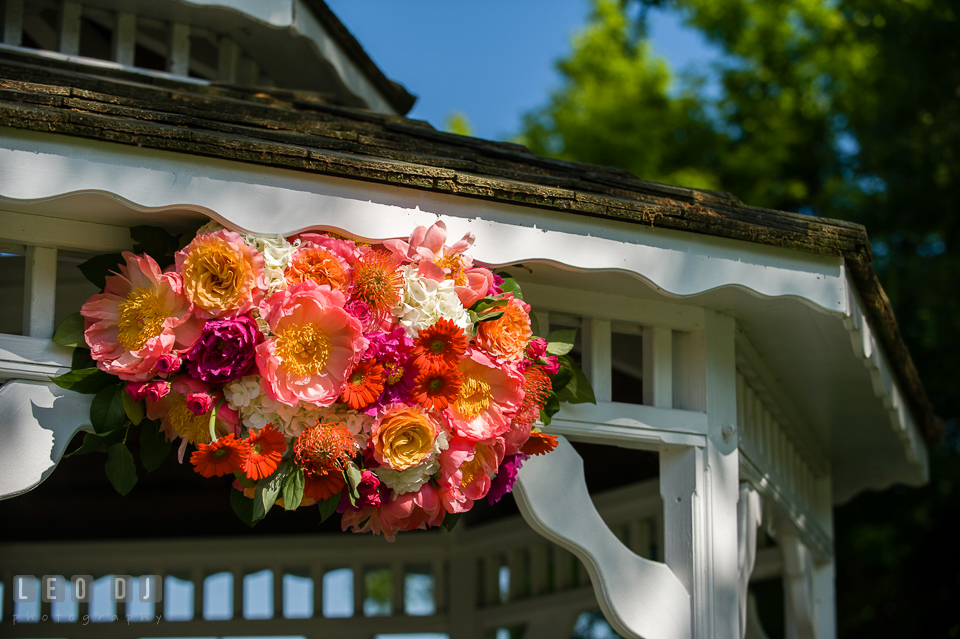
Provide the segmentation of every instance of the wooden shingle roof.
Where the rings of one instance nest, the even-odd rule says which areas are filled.
[[[316,173],[627,222],[842,257],[869,313],[928,443],[939,439],[942,431],[898,328],[891,306],[872,267],[872,254],[866,230],[858,224],[747,206],[730,194],[651,183],[614,168],[568,162],[537,156],[521,145],[490,141],[441,132],[423,122],[346,107],[329,96],[270,89],[258,89],[157,78],[112,68],[99,68],[0,47],[0,125]]]

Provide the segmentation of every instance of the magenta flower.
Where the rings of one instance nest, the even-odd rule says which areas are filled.
[[[146,387],[145,394],[148,399],[153,402],[158,402],[170,392],[170,383],[165,381],[152,381]]]
[[[374,416],[381,407],[394,403],[412,404],[409,394],[419,373],[419,368],[412,362],[410,354],[415,345],[402,327],[387,333],[376,333],[368,335],[369,345],[364,357],[366,359],[374,358],[384,367],[384,390],[379,399],[371,404],[364,412]]]
[[[211,383],[223,383],[231,381],[254,372],[256,364],[256,348],[264,338],[255,320],[247,314],[231,318],[208,321],[204,326],[199,340],[183,355],[187,361],[187,371],[190,376]]]
[[[188,409],[196,415],[200,416],[209,413],[215,402],[215,398],[206,392],[198,392],[186,395],[186,405]]]
[[[529,459],[529,455],[519,454],[506,457],[501,464],[495,476],[492,481],[487,497],[488,502],[492,505],[500,501],[505,494],[512,492],[518,477],[518,472],[525,460]]]
[[[147,388],[149,384],[148,382],[128,382],[125,388],[127,393],[134,402],[138,402],[144,399],[147,395]]]

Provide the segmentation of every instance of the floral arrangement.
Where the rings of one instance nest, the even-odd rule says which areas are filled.
[[[304,232],[290,238],[242,235],[211,221],[186,242],[152,226],[131,229],[137,252],[95,257],[79,268],[102,289],[59,327],[53,341],[75,348],[73,370],[53,380],[64,388],[94,395],[90,416],[93,429],[74,453],[107,452],[106,471],[115,488],[124,495],[137,483],[136,463],[126,444],[132,427],[140,427],[140,459],[147,471],[156,469],[173,448],[204,477],[234,476],[231,504],[239,517],[252,526],[276,505],[288,510],[319,504],[321,520],[341,512],[343,530],[381,534],[392,540],[398,531],[452,524],[480,498],[494,503],[512,490],[524,459],[553,451],[557,440],[539,429],[564,402],[594,401],[588,384],[570,356],[574,333],[562,330],[541,339],[516,279],[474,262],[467,252],[474,240],[471,233],[449,246],[443,222],[415,229],[409,238],[369,245],[331,233]]]

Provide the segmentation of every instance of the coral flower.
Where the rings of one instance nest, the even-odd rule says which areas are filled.
[[[459,360],[465,356],[468,340],[463,329],[448,319],[442,318],[433,325],[419,332],[417,337],[414,341],[416,347],[413,352],[414,363],[421,368],[444,368],[456,366]]]
[[[359,360],[367,345],[359,321],[343,310],[344,297],[342,293],[310,281],[295,284],[270,296],[260,305],[260,313],[276,336],[257,346],[257,365],[266,385],[266,391],[270,398],[290,406],[296,406],[299,401],[326,407],[339,398],[347,371]]]
[[[177,271],[182,274],[186,294],[194,304],[196,315],[207,320],[227,313],[246,313],[261,300],[262,292],[258,285],[264,271],[264,259],[262,254],[254,248],[246,245],[239,233],[224,230],[198,236],[175,257]]]
[[[295,463],[309,475],[317,475],[330,474],[339,475],[346,467],[352,457],[356,454],[358,447],[353,435],[349,430],[339,424],[327,425],[320,424],[307,428],[296,439],[294,446]]]
[[[495,320],[478,323],[476,341],[478,346],[496,357],[502,358],[508,361],[516,361],[522,359],[532,334],[529,314],[530,306],[511,296],[502,316]]]
[[[174,351],[190,347],[199,337],[203,324],[191,316],[191,304],[184,294],[182,277],[174,273],[162,273],[156,262],[148,256],[141,257],[125,251],[119,274],[107,276],[104,292],[93,296],[82,306],[81,313],[85,319],[85,339],[90,349],[90,353],[100,369],[125,381],[147,381],[157,374],[159,361]]]
[[[248,452],[248,445],[247,441],[236,439],[232,432],[210,444],[198,444],[198,450],[191,455],[190,461],[194,464],[196,472],[207,478],[241,471],[244,466]]]
[[[380,464],[394,470],[402,471],[420,464],[433,453],[435,440],[440,430],[440,425],[420,408],[396,404],[385,408],[380,418],[373,426],[371,441],[374,459]]]
[[[420,275],[439,282],[448,279],[453,281],[456,287],[456,292],[463,306],[467,308],[484,296],[494,283],[493,275],[488,269],[481,267],[474,268],[472,259],[463,253],[474,243],[474,235],[468,232],[461,240],[450,246],[445,245],[447,234],[446,226],[442,221],[438,221],[429,228],[422,226],[416,228],[407,242],[400,240],[388,240],[383,243],[402,263],[414,262],[418,264]]]
[[[411,392],[411,398],[418,404],[430,410],[442,410],[446,408],[459,397],[462,382],[460,373],[453,367],[446,368],[430,368],[422,369]]]
[[[368,251],[360,256],[353,264],[355,284],[353,297],[367,303],[373,324],[381,322],[389,316],[391,309],[398,305],[401,299],[404,282],[398,263],[391,254],[385,251]]]
[[[327,499],[342,492],[346,484],[344,479],[342,473],[331,473],[327,474],[305,474],[304,498],[311,498],[318,501],[322,501]]]
[[[276,470],[287,447],[285,436],[270,424],[267,427],[258,431],[252,431],[252,435],[247,440],[249,451],[244,466],[244,472],[251,480],[258,480],[269,476]]]
[[[539,419],[541,410],[545,407],[552,391],[552,385],[544,365],[529,363],[524,371],[524,395],[521,407],[514,419],[509,430],[503,435],[507,443],[507,454],[512,455],[521,452],[521,448],[530,437],[533,424]]]
[[[429,483],[425,483],[418,491],[406,493],[398,496],[380,507],[379,518],[383,534],[388,540],[392,540],[397,532],[406,530],[423,529],[441,524],[446,514],[438,490]]]
[[[460,436],[472,441],[484,440],[501,435],[508,429],[522,403],[524,378],[515,368],[507,364],[497,365],[489,356],[478,349],[471,348],[466,356],[458,365],[462,378],[460,394],[448,409],[454,431]]]
[[[285,274],[285,278],[289,284],[311,280],[322,285],[327,285],[334,289],[349,292],[352,279],[352,269],[342,257],[329,249],[309,243],[297,250],[291,258]]]
[[[472,508],[473,501],[485,497],[491,486],[491,479],[505,455],[504,442],[500,437],[480,442],[471,442],[455,436],[447,449],[440,454],[441,470],[439,474],[441,494],[445,509],[450,513],[464,512]]]
[[[355,410],[360,410],[378,399],[384,388],[384,370],[382,365],[375,360],[369,359],[357,364],[346,378],[341,396],[342,400]]]
[[[521,447],[520,452],[525,455],[540,455],[549,453],[556,449],[558,442],[556,436],[551,435],[538,431],[532,431],[529,438],[525,444]]]

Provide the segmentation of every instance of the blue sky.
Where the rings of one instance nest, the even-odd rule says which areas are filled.
[[[420,98],[408,116],[425,120],[442,129],[449,114],[459,111],[467,114],[476,136],[491,139],[507,139],[519,130],[522,113],[543,104],[560,81],[553,64],[569,51],[571,37],[585,24],[591,5],[587,0],[407,0],[326,0],[328,4],[388,76],[404,85]],[[697,32],[683,26],[681,18],[672,12],[651,12],[650,33],[655,51],[667,59],[673,69],[706,71],[718,55]]]

